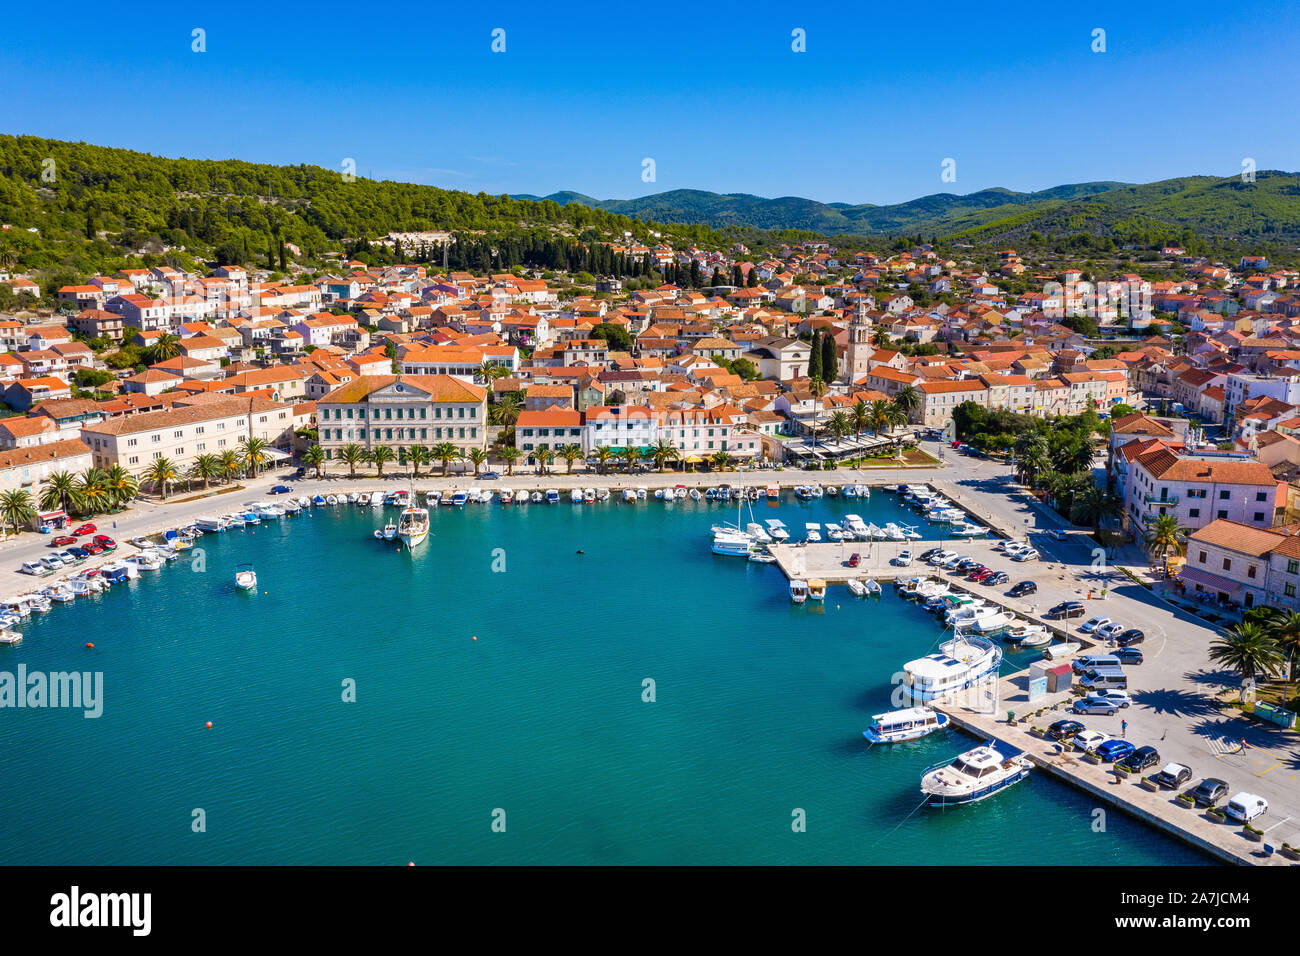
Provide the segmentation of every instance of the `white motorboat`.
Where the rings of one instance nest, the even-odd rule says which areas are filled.
[[[533,491],[529,497],[531,503],[541,503],[546,500],[546,499],[541,491]],[[557,494],[557,501],[558,499],[558,491]]]
[[[581,493],[583,503],[595,503],[597,499],[597,494],[595,488],[584,488]]]
[[[370,507],[382,507],[386,504],[384,492],[380,491],[370,492]]]
[[[788,530],[783,522],[778,519],[767,519],[765,523],[767,527],[767,531],[772,540],[779,542],[783,542],[788,540],[790,536]]]
[[[548,489],[545,493],[545,499],[548,504],[558,504],[560,500],[560,494],[558,489]]]
[[[921,706],[879,714],[872,717],[873,724],[862,733],[864,737],[873,744],[902,742],[918,739],[948,727],[951,719],[945,714],[939,713],[928,707]]]
[[[569,497],[571,502],[575,504],[582,504],[584,499],[583,490],[576,488],[571,490]]]
[[[855,486],[846,484],[842,490],[843,496],[847,498],[856,498],[857,495]]]
[[[229,525],[227,521],[220,517],[210,516],[201,516],[196,518],[194,523],[200,529],[206,532],[218,532],[226,530]]]
[[[766,550],[755,549],[750,551],[748,560],[754,563],[769,564],[776,562],[776,557]]]
[[[810,490],[813,498],[822,498],[824,494],[824,491],[821,485],[816,484],[811,486]]]
[[[1047,646],[1043,652],[1043,658],[1049,660],[1060,660],[1074,655],[1082,648],[1082,644],[1078,642],[1069,641]]]
[[[157,570],[162,567],[165,559],[157,550],[144,550],[135,555],[126,558],[125,561],[135,565],[138,570]]]
[[[867,594],[873,596],[879,596],[882,592],[882,587],[878,582],[871,578],[869,578],[862,582]]]
[[[799,579],[791,579],[788,586],[791,603],[800,604],[805,603],[809,596],[809,587],[807,582]]]
[[[602,502],[606,501],[611,497],[611,493],[610,489],[603,487],[596,489],[596,497],[597,501]]]
[[[350,504],[354,504],[358,503],[358,493],[354,492],[349,492],[347,495],[347,502]]]
[[[1010,644],[1024,646],[1035,646],[1049,643],[1052,635],[1044,625],[1022,623],[1010,628],[1004,636],[1004,641]]]
[[[1007,614],[994,609],[993,613],[977,617],[973,624],[974,629],[983,634],[994,634],[1008,627],[1012,620]]]
[[[370,494],[365,492],[357,494],[356,503],[363,506],[369,506],[370,502]]]
[[[839,495],[840,491],[839,487],[835,485],[828,485],[825,490],[825,494],[830,497],[836,497]]]
[[[853,486],[857,497],[864,498],[870,498],[870,489],[868,485],[858,483]]]
[[[648,489],[644,486],[638,486],[636,490],[636,495],[638,500],[645,500],[648,495]]]
[[[396,539],[398,535],[398,529],[396,523],[390,521],[381,529],[376,529],[373,536],[377,539],[392,541]]]
[[[335,494],[331,494],[326,496],[326,504],[330,506],[336,506],[338,503],[338,498]]]
[[[865,585],[862,580],[855,578],[850,578],[847,582],[848,589],[856,596],[861,597],[865,597],[868,593]]]
[[[989,677],[996,677],[1002,658],[1001,649],[984,638],[967,636],[958,631],[952,639],[941,644],[937,652],[906,663],[903,668],[903,686],[907,695],[914,701],[929,701],[949,693],[966,689]]]
[[[14,646],[22,642],[22,633],[14,631],[7,627],[4,627],[0,629],[0,645]]]
[[[826,537],[829,541],[840,542],[845,539],[845,533],[841,528],[833,524],[827,524],[825,528],[826,533]]]
[[[689,489],[689,496],[692,500],[697,501],[701,500],[703,496],[699,490],[695,488]]]
[[[808,596],[811,600],[818,601],[825,601],[827,586],[825,580],[811,579],[807,582],[808,590]]]
[[[1024,779],[1030,772],[1032,764],[1022,752],[999,743],[995,747],[992,742],[960,754],[952,760],[931,766],[923,773],[920,790],[927,798],[928,805],[935,807],[953,806],[982,800]]]
[[[635,503],[638,499],[636,490],[631,488],[625,488],[622,492],[622,498],[625,503]]]
[[[756,543],[765,545],[771,543],[773,540],[772,536],[763,525],[757,522],[751,521],[746,526],[745,530]]]
[[[501,504],[503,505],[512,503],[514,499],[514,493],[512,489],[508,488],[501,488],[498,494],[498,498]]]
[[[676,485],[673,490],[673,494],[676,499],[685,499],[687,496],[687,488],[683,485]]]
[[[871,534],[866,524],[861,517],[855,514],[850,514],[845,516],[841,526],[847,538],[850,534],[853,538],[860,540],[871,540]]]
[[[821,528],[819,523],[805,523],[805,529],[806,535],[805,540],[811,543],[816,543],[822,541]]]
[[[242,565],[237,570],[235,576],[235,584],[240,590],[249,591],[255,591],[258,583],[255,571],[251,565]]]

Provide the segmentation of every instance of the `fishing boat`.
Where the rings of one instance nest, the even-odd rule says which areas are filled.
[[[810,579],[808,582],[808,595],[810,599],[817,601],[824,601],[826,594],[826,581],[817,579]]]
[[[769,564],[776,562],[776,557],[766,550],[758,549],[754,549],[749,552],[748,560],[754,563]]]
[[[648,495],[648,489],[644,486],[638,486],[636,490],[637,500],[645,500]]]
[[[374,530],[374,538],[382,540],[396,540],[398,533],[397,525],[390,521],[381,529]]]
[[[312,502],[313,506],[320,507],[325,506],[328,500],[323,496],[318,494],[312,497]]]
[[[0,645],[14,646],[22,642],[22,633],[11,630],[7,626],[0,629]]]
[[[635,503],[638,499],[636,490],[631,488],[625,488],[622,492],[622,498],[625,503]]]
[[[530,503],[541,503],[546,500],[547,500],[541,491],[534,491],[530,496]],[[558,499],[558,492],[557,494],[557,501]]]
[[[498,496],[501,504],[503,505],[512,503],[514,499],[514,493],[512,489],[508,488],[502,488],[500,491]]]
[[[450,502],[453,506],[463,507],[468,502],[468,494],[466,491],[458,490],[454,490],[451,497]]]
[[[922,774],[921,791],[927,798],[928,806],[943,807],[976,802],[1007,788],[1024,779],[1030,772],[1032,764],[1022,752],[1003,744],[995,745],[991,742],[960,754],[952,760],[931,766]]]
[[[158,570],[162,567],[165,560],[162,555],[155,550],[144,550],[137,554],[129,557],[125,559],[126,562],[132,564],[139,570]]]
[[[878,582],[871,578],[867,578],[863,583],[868,595],[877,596],[882,593],[882,587]]]
[[[560,500],[560,492],[556,489],[548,489],[545,493],[545,499],[548,504],[558,504]]]
[[[1022,646],[1034,646],[1039,643],[1045,644],[1051,641],[1051,635],[1046,626],[1021,622],[1018,626],[1014,626],[1007,630],[1003,638],[1006,643]]]
[[[913,701],[929,701],[949,693],[969,688],[986,678],[997,674],[1002,658],[1001,649],[984,638],[968,636],[958,630],[953,638],[941,644],[937,652],[904,664],[902,686]]]
[[[595,503],[597,499],[595,488],[584,488],[581,493],[583,503]]]
[[[780,499],[781,491],[779,485],[773,485],[771,486],[767,486],[766,491],[766,495],[768,499]]]
[[[813,494],[810,486],[804,485],[797,485],[794,490],[797,497],[802,500],[808,500],[812,498]]]
[[[138,569],[135,565],[124,562],[111,562],[101,566],[101,573],[114,583],[130,580],[138,577]]]
[[[422,544],[426,541],[429,531],[429,514],[427,509],[412,504],[407,506],[400,515],[398,525],[398,533],[403,543],[408,549],[412,549]]]
[[[597,501],[602,502],[607,501],[611,496],[610,489],[603,487],[596,489],[596,497]]]
[[[370,502],[370,495],[366,492],[362,492],[357,495],[356,500],[356,504],[363,506],[369,506]]]
[[[799,579],[792,579],[789,583],[788,590],[792,603],[799,604],[805,603],[809,596],[809,586],[807,582]]]
[[[882,486],[882,490],[888,493],[895,494],[899,492],[899,485],[893,484],[886,484]]]
[[[948,715],[939,713],[928,707],[920,706],[879,714],[872,717],[873,724],[863,732],[863,736],[873,744],[902,742],[918,739],[940,730],[946,729],[950,723]]]
[[[822,541],[821,529],[819,523],[805,523],[805,531],[806,535],[805,540],[810,543],[816,543]]]
[[[252,565],[242,565],[237,570],[235,576],[235,583],[238,588],[245,591],[255,591],[257,587],[257,577]]]
[[[824,488],[819,484],[813,484],[810,489],[811,493],[814,498],[822,498],[824,494]]]
[[[840,491],[839,487],[834,485],[826,486],[825,492],[828,497],[836,497],[839,495]]]

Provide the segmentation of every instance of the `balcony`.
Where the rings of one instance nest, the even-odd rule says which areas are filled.
[[[1144,502],[1150,506],[1165,507],[1177,505],[1179,501],[1179,496],[1175,495],[1158,496],[1147,493],[1144,497]]]

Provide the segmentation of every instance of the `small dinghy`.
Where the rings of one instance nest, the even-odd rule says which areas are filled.
[[[235,583],[238,588],[245,591],[254,591],[257,587],[257,577],[255,572],[251,565],[245,565],[237,569],[235,576]]]

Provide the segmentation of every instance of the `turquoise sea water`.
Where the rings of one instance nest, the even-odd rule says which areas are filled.
[[[1041,774],[984,803],[948,811],[917,810],[922,769],[974,744],[956,730],[913,743],[870,749],[860,734],[872,714],[889,709],[889,677],[906,661],[928,652],[942,632],[932,617],[892,595],[865,601],[832,587],[825,606],[791,606],[780,571],[708,552],[709,525],[736,517],[735,505],[637,503],[436,508],[430,541],[412,556],[371,538],[381,511],[345,506],[200,539],[206,571],[192,571],[187,561],[23,622],[24,644],[0,651],[0,671],[98,670],[104,672],[104,713],[94,721],[70,710],[0,710],[3,861],[27,864],[478,864],[1041,864],[1192,864],[1206,858],[1115,811],[1107,812],[1105,833],[1093,832],[1094,800]],[[781,517],[800,538],[804,524],[856,512],[868,520],[917,519],[881,492],[868,501],[831,500],[754,507],[755,518]],[[255,564],[260,593],[239,593],[232,583],[236,565]],[[206,811],[207,832],[191,832],[193,809]],[[343,680],[356,680],[356,703],[341,701]],[[806,811],[807,832],[790,829],[794,809]],[[655,680],[657,701],[642,701],[642,679]],[[497,808],[505,810],[506,832],[491,830]]]

